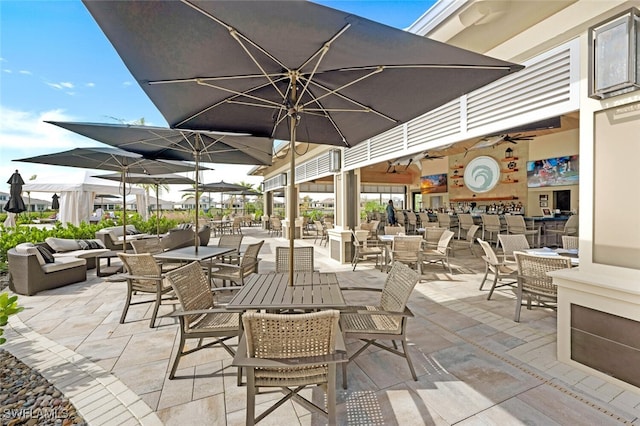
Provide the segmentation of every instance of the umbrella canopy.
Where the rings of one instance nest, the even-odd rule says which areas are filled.
[[[127,217],[126,212],[126,176],[131,173],[157,174],[190,171],[194,170],[194,165],[178,162],[158,161],[146,159],[138,154],[111,147],[98,147],[94,148],[77,148],[67,151],[21,159],[15,161],[36,163],[83,168],[99,170],[108,170],[120,172],[123,192],[123,228],[126,228]],[[126,231],[123,231],[123,249],[126,249]]]
[[[198,185],[196,187],[196,192],[217,192],[221,193],[221,205],[223,202],[223,193],[228,192],[237,191],[241,191],[247,189],[244,186],[237,184],[220,181],[206,184]],[[196,199],[196,206],[198,202]],[[190,191],[189,189],[184,191]]]
[[[10,197],[8,201],[4,206],[4,210],[10,213],[20,213],[26,211],[27,209],[21,195],[22,191],[22,187],[25,183],[22,178],[17,169],[11,176],[7,182],[10,186]]]
[[[52,210],[57,210],[60,208],[59,201],[59,197],[58,195],[54,193],[54,194],[52,197],[52,207],[51,205]]]
[[[454,99],[522,68],[522,66],[492,58],[402,31],[347,13],[305,1],[265,1],[255,2],[225,1],[121,2],[84,0],[85,5],[140,85],[173,128],[242,132],[295,142],[300,141],[349,147],[412,119]],[[290,189],[290,256],[292,256],[295,212],[295,150],[291,148]]]
[[[126,177],[128,182],[134,184],[149,184],[154,185],[155,189],[156,197],[157,234],[160,235],[159,224],[159,216],[160,212],[159,205],[159,186],[167,184],[189,184],[194,183],[193,179],[183,176],[175,174],[147,175],[143,174],[130,174]],[[101,175],[97,175],[94,177],[116,181],[120,180],[120,175],[116,173],[115,174]]]
[[[201,162],[260,165],[270,165],[272,161],[273,139],[253,136],[245,134],[237,134],[162,128],[158,127],[109,124],[48,122],[50,123],[109,145],[142,155],[146,158],[169,160],[190,160],[195,162],[196,168],[196,206],[199,206],[199,191],[197,187]],[[195,209],[195,222],[198,223],[199,208]],[[199,245],[195,243],[195,249],[197,253]]]

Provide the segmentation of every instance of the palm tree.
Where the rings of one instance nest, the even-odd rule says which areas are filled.
[[[27,213],[29,220],[31,217],[31,200],[30,195],[31,191],[26,191],[28,196],[28,213]],[[29,180],[32,181],[36,179],[37,177],[37,175],[35,174],[31,176]]]

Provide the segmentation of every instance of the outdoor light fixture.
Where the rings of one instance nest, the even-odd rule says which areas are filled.
[[[638,44],[640,12],[637,8],[632,8],[604,22],[589,28],[589,97],[597,99],[604,99],[640,89],[640,76],[638,61],[640,57]]]
[[[329,151],[330,167],[330,171],[336,173],[336,172],[340,172],[341,168],[341,151],[337,149],[333,149]]]
[[[505,150],[505,158],[513,158],[513,149],[510,147]]]

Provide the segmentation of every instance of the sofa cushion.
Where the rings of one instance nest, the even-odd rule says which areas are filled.
[[[85,250],[102,249],[106,248],[101,240],[97,239],[90,239],[86,240],[77,240],[81,250]]]
[[[43,265],[42,268],[45,273],[49,273],[69,269],[75,267],[82,266],[86,266],[86,260],[84,259],[73,257],[56,257],[56,261],[53,263]]]
[[[27,242],[16,245],[15,249],[17,253],[31,255],[35,255],[40,265],[44,265],[46,263],[43,257],[37,248],[33,243]]]
[[[73,239],[69,239],[52,237],[49,237],[44,240],[55,252],[62,252],[78,250],[81,248],[77,240]]]
[[[36,247],[38,251],[39,251],[45,262],[46,263],[54,263],[55,261],[53,254],[45,247],[40,245],[39,245],[37,246]]]

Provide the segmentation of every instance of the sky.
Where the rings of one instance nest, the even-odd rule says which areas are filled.
[[[131,122],[141,119],[148,125],[167,127],[166,121],[144,93],[80,0],[0,0],[0,191],[9,192],[9,185],[2,184],[17,168],[26,183],[36,175],[38,179],[73,171],[69,168],[12,161],[16,159],[63,151],[78,147],[92,147],[105,145],[43,122],[47,120],[107,123]],[[436,0],[400,0],[394,1],[336,0],[315,2],[402,29],[411,25],[434,4]],[[258,186],[262,178],[245,175],[253,166],[236,166],[217,164],[204,164],[214,170],[204,172],[204,182],[247,182]],[[181,199],[185,186],[172,185],[169,193],[161,194],[161,199],[177,201]],[[32,198],[49,199],[51,194],[33,194]]]

